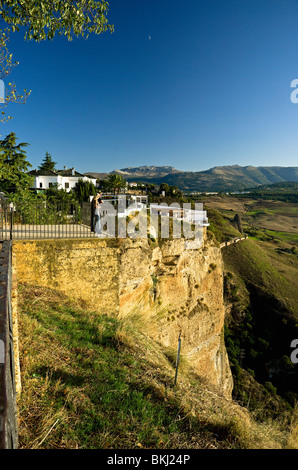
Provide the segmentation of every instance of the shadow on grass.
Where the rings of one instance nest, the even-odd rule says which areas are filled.
[[[77,386],[82,386],[86,380],[86,377],[80,375],[70,374],[60,369],[54,370],[52,368],[45,366],[41,366],[34,371],[35,376],[40,376],[44,378],[48,377],[52,383],[59,381],[66,385]]]

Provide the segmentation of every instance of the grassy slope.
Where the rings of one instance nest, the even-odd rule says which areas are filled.
[[[116,318],[87,311],[84,306],[52,290],[22,285],[19,290],[20,353],[22,380],[22,392],[18,402],[19,412],[20,448],[114,448],[260,448],[295,447],[294,425],[286,429],[276,423],[257,424],[251,420],[246,412],[233,402],[223,399],[190,369],[182,355],[177,387],[173,387],[175,351],[166,351],[144,334],[144,326],[134,317],[120,323]]]
[[[298,336],[298,261],[297,250],[294,236],[287,241],[277,237],[277,234],[265,229],[262,225],[260,216],[263,211],[267,214],[269,223],[278,223],[278,216],[292,215],[295,224],[297,208],[291,204],[248,201],[249,213],[241,200],[229,198],[215,198],[209,203],[214,207],[207,214],[218,231],[224,236],[228,236],[232,220],[236,212],[241,213],[244,230],[255,235],[245,241],[222,250],[226,275],[225,282],[226,300],[231,310],[232,316],[230,320],[233,334],[227,330],[226,340],[229,344],[230,359],[234,365],[235,390],[237,397],[244,396],[247,402],[250,385],[246,378],[239,388],[237,382],[241,371],[239,358],[240,348],[244,350],[245,358],[242,363],[262,384],[266,383],[275,396],[275,388],[293,406],[298,397],[297,376],[290,375],[298,368],[289,361],[291,340]],[[268,366],[280,367],[281,371],[272,378],[268,374]],[[284,408],[281,401],[279,405],[274,404],[273,413]],[[267,382],[273,382],[273,387]]]
[[[249,240],[236,246],[232,246],[227,250],[223,250],[225,266],[226,270],[232,270],[239,278],[256,286],[265,292],[273,295],[284,304],[289,313],[298,320],[298,275],[297,236],[296,232],[298,223],[297,208],[295,204],[273,201],[245,201],[235,198],[211,198],[206,205],[211,228],[220,241],[233,237],[233,233],[240,235],[231,224],[236,213],[241,214],[243,229],[249,236]],[[285,231],[281,232],[275,231],[274,227],[281,225],[286,226],[290,232]],[[287,223],[284,222],[287,216]]]
[[[275,297],[278,301],[282,303],[286,309],[294,315],[295,313],[295,306],[298,299],[292,285],[287,276],[288,273],[284,272],[287,267],[287,259],[283,260],[279,259],[283,256],[287,257],[286,255],[276,254],[273,250],[270,253],[268,244],[248,239],[247,241],[231,246],[227,250],[223,250],[225,269],[230,270],[237,274],[248,284],[255,286],[265,294]],[[291,265],[288,269],[291,270]]]

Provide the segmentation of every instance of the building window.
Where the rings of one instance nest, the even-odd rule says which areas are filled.
[[[42,188],[43,186],[43,184],[41,183],[39,183],[39,187]]]
[[[65,189],[69,189],[69,184],[67,181],[65,184]]]
[[[49,182],[49,187],[53,187],[53,183],[51,182]]]

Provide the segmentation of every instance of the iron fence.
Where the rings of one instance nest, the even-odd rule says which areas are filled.
[[[92,229],[92,216],[91,203],[83,203],[75,202],[69,203],[44,201],[27,204],[22,203],[14,204],[2,199],[0,202],[0,240],[35,239],[60,238],[88,238],[96,236]]]
[[[92,238],[98,236],[94,231],[94,215],[91,202],[59,202],[51,200],[47,200],[13,204],[4,199],[0,199],[0,241],[11,240],[70,238]],[[144,215],[147,220],[147,228],[152,226],[156,227],[154,238],[160,237],[165,238],[170,236],[171,227],[180,223],[183,228],[181,236],[189,237],[187,229],[192,229],[192,225],[197,225],[199,229],[209,225],[206,211],[199,210],[191,211],[186,208],[174,208],[162,205],[147,204],[128,199],[120,194],[118,197],[108,196],[104,197],[100,212],[100,221],[102,236],[113,237],[117,236],[121,238],[127,234],[133,237],[135,229],[129,222],[136,212]],[[162,219],[168,219],[169,233],[164,235],[160,227],[167,223],[161,224]],[[137,229],[141,222],[135,221]],[[154,226],[158,217],[158,227]]]

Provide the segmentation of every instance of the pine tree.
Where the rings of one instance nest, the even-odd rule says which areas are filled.
[[[51,155],[47,152],[46,151],[45,157],[43,160],[42,164],[38,168],[41,170],[55,171],[55,166],[57,162],[54,162],[52,159]]]
[[[28,170],[32,165],[25,159],[27,158],[25,150],[22,149],[30,144],[24,143],[16,144],[16,134],[12,132],[4,138],[6,139],[0,141],[0,190],[6,192],[20,192],[28,189],[32,186],[33,180],[32,176],[28,174]]]
[[[243,233],[242,222],[240,214],[237,213],[234,218],[233,220],[233,224],[236,229],[241,233]]]

